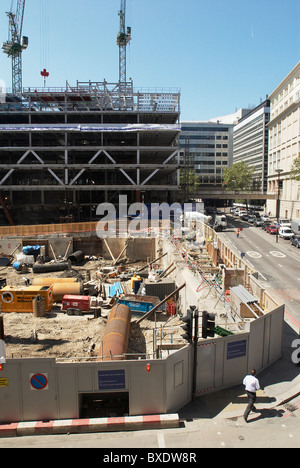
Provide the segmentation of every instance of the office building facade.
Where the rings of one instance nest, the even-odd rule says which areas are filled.
[[[194,171],[198,181],[201,185],[205,184],[214,185],[222,185],[224,169],[228,167],[232,164],[233,148],[233,124],[224,124],[216,122],[208,122],[186,121],[181,123],[181,134],[179,140],[181,151],[181,162],[184,166],[189,164],[194,167]]]
[[[276,217],[278,209],[279,217],[294,220],[300,220],[300,183],[290,179],[290,171],[294,161],[300,155],[300,61],[298,63],[277,87],[270,96],[270,107],[271,113],[269,127],[269,146],[268,169],[268,194],[274,194],[276,199],[267,201],[267,209]]]
[[[247,115],[240,119],[239,123],[234,127],[233,134],[233,163],[244,162],[250,166],[255,168],[253,176],[254,188],[262,193],[267,193],[268,154],[268,125],[270,118],[270,102],[267,98],[266,100],[249,112]]]

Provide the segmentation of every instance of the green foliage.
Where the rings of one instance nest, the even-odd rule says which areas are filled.
[[[226,168],[224,172],[224,178],[223,185],[227,191],[233,191],[237,192],[244,191],[249,191],[253,190],[253,175],[255,168],[250,166],[244,162],[240,162],[233,164],[230,168]]]
[[[195,189],[199,187],[200,185],[200,180],[199,176],[196,175],[194,168],[190,169],[191,168],[183,168],[180,172],[180,183],[182,186],[186,186],[190,188],[191,189]]]
[[[294,161],[291,168],[290,175],[290,179],[300,182],[300,154]]]

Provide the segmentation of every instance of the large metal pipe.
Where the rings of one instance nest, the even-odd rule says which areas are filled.
[[[34,285],[45,286],[53,286],[53,300],[56,302],[61,302],[64,295],[82,295],[83,291],[83,286],[81,282],[77,282],[77,278],[35,278],[33,282]]]
[[[73,252],[70,256],[69,254],[68,259],[69,260],[73,263],[77,264],[77,265],[83,261],[84,259],[84,253],[81,251],[75,251],[77,252]]]
[[[52,262],[54,263],[41,264],[37,263],[32,266],[33,273],[44,273],[69,270],[68,269],[70,268],[70,263],[68,262]]]
[[[56,302],[61,302],[63,298],[64,295],[82,295],[83,293],[83,287],[82,283],[53,283],[53,300]]]
[[[49,278],[34,278],[33,281],[33,285],[40,285],[44,286],[51,285],[55,283],[75,283],[78,281],[76,277],[68,278],[61,278],[51,277]]]
[[[123,355],[127,352],[129,335],[130,333],[130,324],[132,313],[130,308],[123,304],[116,304],[111,310],[109,316],[104,335],[102,345],[102,349],[97,356],[103,356],[103,361],[118,360],[126,359]]]

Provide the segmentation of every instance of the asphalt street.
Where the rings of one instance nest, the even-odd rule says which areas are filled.
[[[285,304],[285,309],[296,321],[300,323],[300,250],[290,244],[289,240],[278,238],[278,242],[276,242],[276,236],[263,231],[261,227],[256,227],[235,217],[228,216],[228,228],[220,235],[236,252],[245,253],[245,260],[259,272],[259,280],[280,302]],[[238,227],[243,229],[238,239],[235,232]]]

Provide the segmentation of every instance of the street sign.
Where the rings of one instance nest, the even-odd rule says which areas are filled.
[[[30,377],[30,381],[31,389],[34,390],[47,390],[48,388],[48,375],[46,374],[31,374]]]

